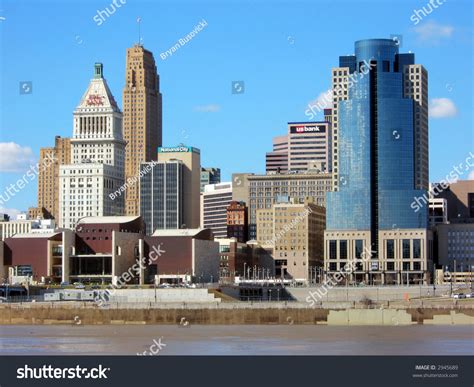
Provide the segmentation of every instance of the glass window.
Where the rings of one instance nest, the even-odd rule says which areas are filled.
[[[414,239],[413,242],[413,258],[418,259],[416,258],[421,258],[421,240],[417,239]]]
[[[337,250],[336,244],[336,240],[330,240],[329,243],[329,251],[330,255],[329,258],[332,259],[336,259],[337,253],[336,248]]]
[[[340,243],[340,259],[342,259],[346,260],[347,258],[347,241],[345,240],[341,240]]]
[[[355,258],[359,259],[362,257],[363,247],[363,240],[356,240],[355,243]]]
[[[408,239],[403,239],[402,245],[403,257],[405,259],[409,259],[410,257],[410,240]]]
[[[387,254],[386,258],[389,259],[394,259],[394,240],[391,239],[386,241],[386,248]]]

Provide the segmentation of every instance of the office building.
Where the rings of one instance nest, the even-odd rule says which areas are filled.
[[[231,201],[227,209],[227,238],[235,238],[238,242],[243,243],[247,242],[248,234],[248,208],[243,201]]]
[[[257,241],[264,249],[272,249],[276,276],[283,279],[289,279],[299,282],[306,283],[322,269],[324,261],[324,246],[325,208],[314,204],[312,198],[301,204],[294,200],[275,204],[269,209],[257,209]]]
[[[278,136],[273,138],[273,152],[266,152],[266,173],[286,173],[288,170],[288,135]]]
[[[60,199],[59,208],[60,215],[59,224],[61,228],[74,229],[77,221],[82,217],[91,216],[103,216],[122,215],[124,209],[123,196],[114,197],[114,192],[124,185],[124,165],[125,143],[122,137],[122,114],[103,76],[103,65],[96,62],[94,76],[89,85],[74,113],[74,123],[73,136],[71,140],[71,164],[61,165],[59,175],[60,180],[59,195]]]
[[[287,136],[281,136],[273,138],[273,151],[266,154],[266,173],[284,173],[288,171],[295,172],[307,171],[315,168],[323,172],[330,172],[331,168],[330,155],[330,122],[289,122]]]
[[[424,135],[417,139],[416,132],[425,128],[416,128],[416,102],[404,87],[406,80],[406,71],[414,66],[414,54],[402,54],[398,52],[399,47],[393,39],[370,39],[356,42],[354,56],[340,57],[340,68],[333,70],[333,81],[347,85],[340,91],[341,99],[335,96],[336,102],[333,107],[334,172],[338,177],[338,191],[327,193],[327,229],[325,233],[325,270],[330,274],[345,268],[347,264],[354,264],[355,271],[351,273],[350,280],[355,282],[391,284],[427,282],[431,280],[433,247],[432,234],[428,229],[428,211],[425,205],[416,211],[411,207],[414,197],[426,195],[426,190],[417,189],[424,184],[424,161],[428,155],[417,154],[425,148],[419,141],[423,141]]]
[[[146,231],[149,236],[158,229],[176,229],[181,228],[184,223],[184,185],[189,182],[184,182],[184,163],[180,160],[171,160],[167,162],[157,162],[142,163],[140,175],[140,214],[144,221],[146,226]]]
[[[180,228],[198,228],[200,224],[200,174],[201,170],[200,159],[200,151],[198,148],[179,145],[175,147],[158,147],[158,163],[174,160],[181,160],[183,164],[183,223]]]
[[[439,186],[439,193],[435,197],[447,200],[448,217],[448,221],[452,223],[469,223],[474,222],[474,180],[458,180],[457,182],[450,184],[444,189],[438,184],[434,184]],[[433,192],[438,192],[438,190],[433,189]]]
[[[462,223],[436,224],[437,247],[438,259],[438,267],[444,270],[452,273],[459,272],[474,271],[474,222],[470,223]]]
[[[232,182],[206,185],[204,188],[204,192],[201,193],[201,228],[211,229],[215,238],[227,238],[227,210],[232,200]]]
[[[30,219],[41,218],[53,218],[59,221],[59,169],[60,165],[71,164],[71,146],[69,138],[62,138],[56,135],[54,147],[48,147],[40,148],[40,157],[38,165],[38,183],[37,206],[28,209]]]
[[[156,160],[156,149],[162,145],[162,96],[160,92],[160,80],[152,53],[138,43],[132,47],[127,49],[126,62],[125,86],[123,90],[123,132],[124,138],[127,143],[125,162],[125,181],[137,178],[141,163]],[[137,183],[129,186],[125,192],[125,214],[132,216],[139,214],[139,187]]]
[[[304,203],[305,199],[310,198],[314,198],[314,204],[325,207],[326,203],[326,193],[332,190],[332,179],[331,174],[325,173],[317,173],[310,171],[305,173],[275,174],[262,175],[244,174],[233,174],[234,200],[239,200],[248,203],[248,212],[249,240],[256,239],[256,225],[257,221],[256,212],[259,209],[271,209],[273,204],[277,203],[279,199],[288,197],[297,199],[299,203]],[[244,186],[246,195],[239,188]],[[237,190],[235,184],[239,184]]]
[[[201,168],[201,175],[200,190],[201,194],[204,190],[205,185],[212,184],[217,184],[221,182],[220,172],[220,168]]]
[[[288,171],[307,171],[315,165],[322,172],[330,172],[329,147],[329,141],[330,127],[328,122],[288,122]]]

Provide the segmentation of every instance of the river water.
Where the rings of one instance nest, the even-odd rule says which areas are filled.
[[[164,356],[169,355],[417,355],[474,355],[474,326],[389,326],[385,327],[373,326],[356,327],[326,326],[278,325],[267,326],[237,325],[193,325],[181,326],[159,325],[124,325],[84,326],[77,320],[77,325],[59,326],[30,325],[22,326],[0,326],[0,355],[135,355],[139,354]]]

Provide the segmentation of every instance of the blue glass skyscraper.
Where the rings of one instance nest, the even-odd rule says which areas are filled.
[[[351,238],[341,239],[351,231],[366,232],[358,235],[370,249],[372,259],[386,260],[387,246],[379,240],[382,231],[427,229],[427,206],[415,211],[411,205],[414,199],[427,193],[420,187],[428,185],[419,177],[427,174],[427,126],[427,115],[425,124],[420,116],[421,106],[410,93],[413,87],[414,92],[426,99],[427,84],[419,86],[421,75],[417,81],[415,77],[417,69],[414,60],[414,54],[400,54],[397,42],[391,39],[370,39],[355,42],[355,55],[340,57],[339,68],[346,68],[348,78],[343,89],[333,90],[333,94],[347,93],[347,98],[338,102],[334,107],[338,112],[338,130],[334,142],[338,148],[335,171],[338,177],[338,191],[327,194],[327,239],[333,241],[334,246],[326,245],[328,263],[327,270],[340,269],[335,262],[355,259],[358,254]],[[396,271],[396,251],[402,253],[408,242],[400,241],[400,249],[395,247],[393,266],[381,261],[366,267],[368,271],[384,272],[388,268]],[[415,250],[420,242],[410,242],[410,259],[417,257]],[[333,230],[343,232],[338,238],[334,238]],[[393,242],[396,247],[397,235],[393,234]],[[400,270],[414,266],[400,265]],[[334,250],[332,262],[328,252]],[[421,129],[426,129],[424,136]],[[411,70],[414,75],[411,80]]]

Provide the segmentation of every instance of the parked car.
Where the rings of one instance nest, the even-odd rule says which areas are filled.
[[[67,281],[64,281],[60,283],[61,288],[62,287],[66,287],[70,285],[71,284]]]
[[[461,293],[457,293],[459,294],[454,294],[453,297],[455,299],[463,299],[467,298],[466,295],[467,294]]]
[[[171,287],[170,284],[166,283],[163,283],[158,286],[160,288],[169,288]]]
[[[76,282],[72,285],[74,285],[75,289],[85,289],[85,285],[80,282]]]
[[[466,298],[474,298],[474,293],[468,293],[467,295],[466,293]]]
[[[7,298],[4,297],[0,297],[0,303],[7,302]]]

